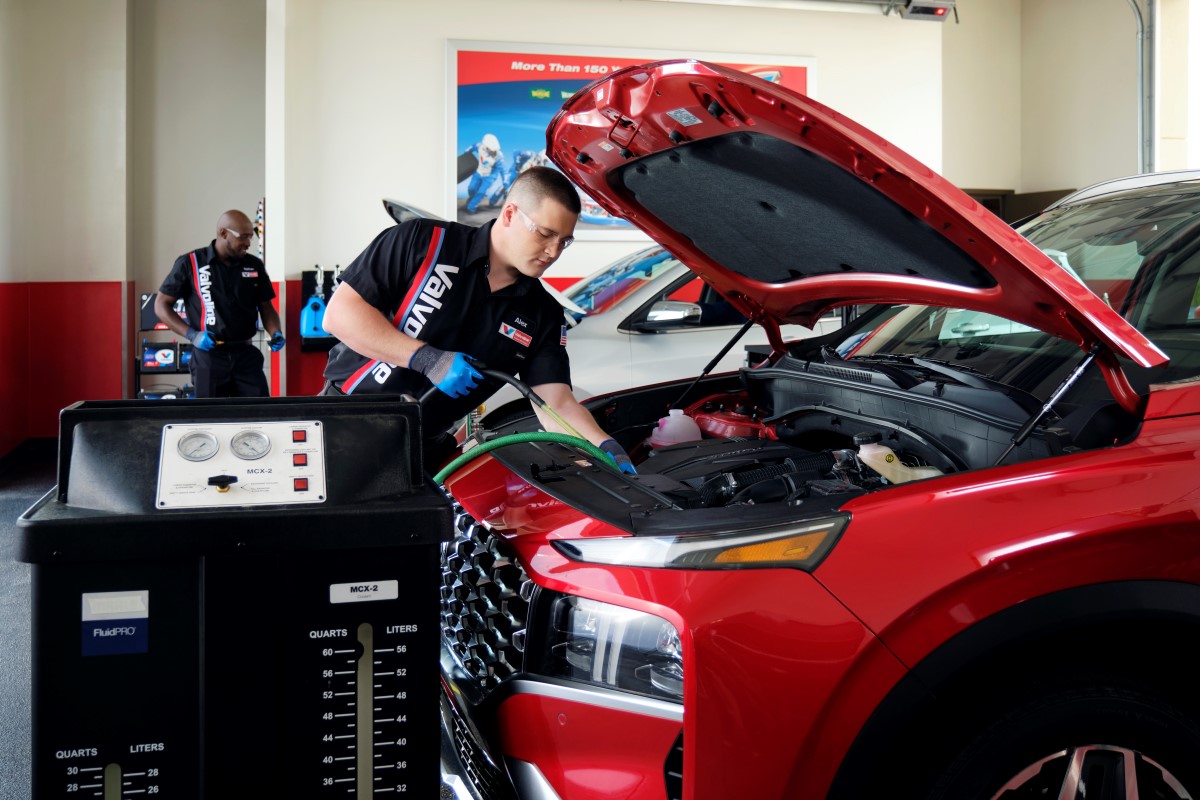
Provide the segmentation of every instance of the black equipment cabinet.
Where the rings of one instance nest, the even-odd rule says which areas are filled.
[[[433,796],[439,785],[438,703],[439,545],[451,536],[452,514],[447,497],[422,474],[419,406],[396,398],[339,398],[81,402],[61,412],[58,485],[18,520],[20,559],[33,564],[33,783],[35,799],[153,795],[175,798]]]

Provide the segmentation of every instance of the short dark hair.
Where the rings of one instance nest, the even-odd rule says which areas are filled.
[[[564,174],[552,168],[543,166],[534,166],[520,173],[510,188],[509,197],[514,198],[519,205],[523,201],[536,205],[546,199],[551,199],[577,215],[581,213],[581,204],[578,192],[575,187]]]

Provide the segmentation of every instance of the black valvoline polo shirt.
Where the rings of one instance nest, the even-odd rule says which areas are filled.
[[[257,329],[260,303],[274,299],[275,294],[262,261],[248,254],[226,264],[218,259],[214,240],[208,247],[198,249],[179,257],[158,290],[165,295],[184,299],[188,325],[198,330],[210,332],[214,339],[230,344],[243,343],[252,339]]]
[[[342,273],[342,278],[405,334],[444,350],[461,352],[483,362],[487,367],[516,375],[527,384],[570,383],[564,314],[562,308],[536,279],[522,276],[513,284],[492,294],[487,279],[490,234],[493,222],[477,228],[456,223],[417,219],[383,231]],[[419,398],[432,384],[417,371],[365,358],[339,342],[330,352],[325,376],[347,394],[374,392],[407,393]],[[423,412],[426,435],[439,434],[498,389],[500,382],[489,378],[465,398],[453,398],[440,394]]]

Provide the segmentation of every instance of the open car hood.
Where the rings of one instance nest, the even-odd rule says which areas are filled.
[[[981,310],[1026,324],[1090,349],[1097,342],[1145,367],[1168,360],[1158,348],[1049,257],[990,212],[920,162],[846,117],[796,92],[736,70],[685,59],[625,68],[579,91],[560,109],[547,130],[547,151],[554,163],[609,212],[626,219],[656,239],[753,319],[811,326],[830,307],[849,304],[912,303]]]

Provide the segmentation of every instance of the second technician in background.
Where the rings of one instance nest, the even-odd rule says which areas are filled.
[[[432,468],[450,459],[455,444],[449,428],[497,389],[497,381],[483,378],[472,362],[518,376],[578,433],[607,452],[624,472],[635,471],[624,449],[602,430],[572,395],[563,311],[538,280],[572,241],[581,206],[576,189],[561,173],[540,166],[523,172],[513,183],[498,218],[479,227],[419,218],[383,231],[347,268],[325,311],[324,328],[341,341],[329,352],[325,394],[400,393],[419,397],[433,384],[444,394],[423,409],[426,461]],[[542,425],[549,431],[566,432],[554,420],[535,407]]]
[[[216,238],[209,245],[179,257],[159,289],[154,306],[157,317],[174,332],[187,338],[194,346],[191,363],[192,379],[197,397],[239,397],[268,396],[269,392],[263,368],[263,354],[253,342],[259,316],[270,339],[271,351],[279,351],[285,343],[278,314],[272,303],[275,293],[262,261],[248,252],[254,229],[248,217],[240,211],[232,210],[223,213],[218,221]],[[183,298],[187,315],[186,323],[173,309],[177,298]]]

